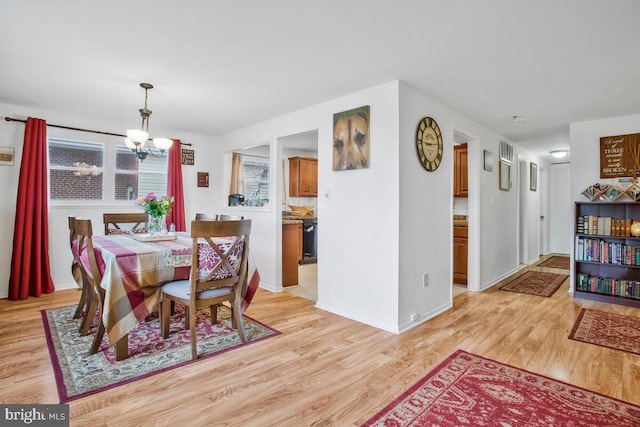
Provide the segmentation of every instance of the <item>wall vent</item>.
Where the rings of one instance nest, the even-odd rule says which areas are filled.
[[[499,156],[500,160],[508,163],[513,164],[514,160],[514,153],[513,146],[510,144],[506,142],[502,141],[500,141],[500,145]]]

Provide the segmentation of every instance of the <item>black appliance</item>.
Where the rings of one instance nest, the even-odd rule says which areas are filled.
[[[240,194],[230,194],[228,200],[229,201],[228,205],[231,206],[236,206],[243,205],[245,200],[244,195]]]
[[[317,218],[305,218],[303,221],[302,235],[303,245],[303,255],[300,264],[317,263]]]

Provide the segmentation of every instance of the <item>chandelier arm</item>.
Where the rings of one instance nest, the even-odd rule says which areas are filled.
[[[158,149],[158,150],[160,154],[158,155],[154,154],[152,147],[151,149],[151,144],[153,144],[152,140],[151,139],[149,143],[148,141],[148,145],[147,152],[149,153],[154,157],[159,158],[164,156],[164,151]]]

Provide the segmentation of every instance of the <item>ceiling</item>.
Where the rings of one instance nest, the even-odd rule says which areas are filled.
[[[404,81],[538,155],[546,155],[550,150],[569,147],[569,123],[640,113],[640,1],[632,0],[408,0],[397,2],[385,0],[262,0],[224,1],[113,0],[106,2],[82,2],[75,0],[24,1],[0,0],[0,102],[35,108],[56,109],[122,123],[122,129],[140,126],[138,110],[144,104],[144,91],[137,85],[148,81],[156,87],[149,92],[150,128],[152,135],[154,126],[179,131],[216,135],[394,80]],[[512,123],[513,114],[525,118],[523,124]]]

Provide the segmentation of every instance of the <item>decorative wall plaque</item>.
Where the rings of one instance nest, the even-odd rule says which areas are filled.
[[[0,165],[13,165],[14,163],[14,148],[10,147],[0,147]]]
[[[200,187],[209,187],[209,173],[207,172],[198,172],[197,175],[197,186]]]
[[[182,156],[182,164],[185,165],[194,165],[194,150],[192,149],[183,149],[181,150]]]
[[[600,178],[631,177],[640,176],[640,134],[629,134],[627,135],[610,136],[600,138]]]

